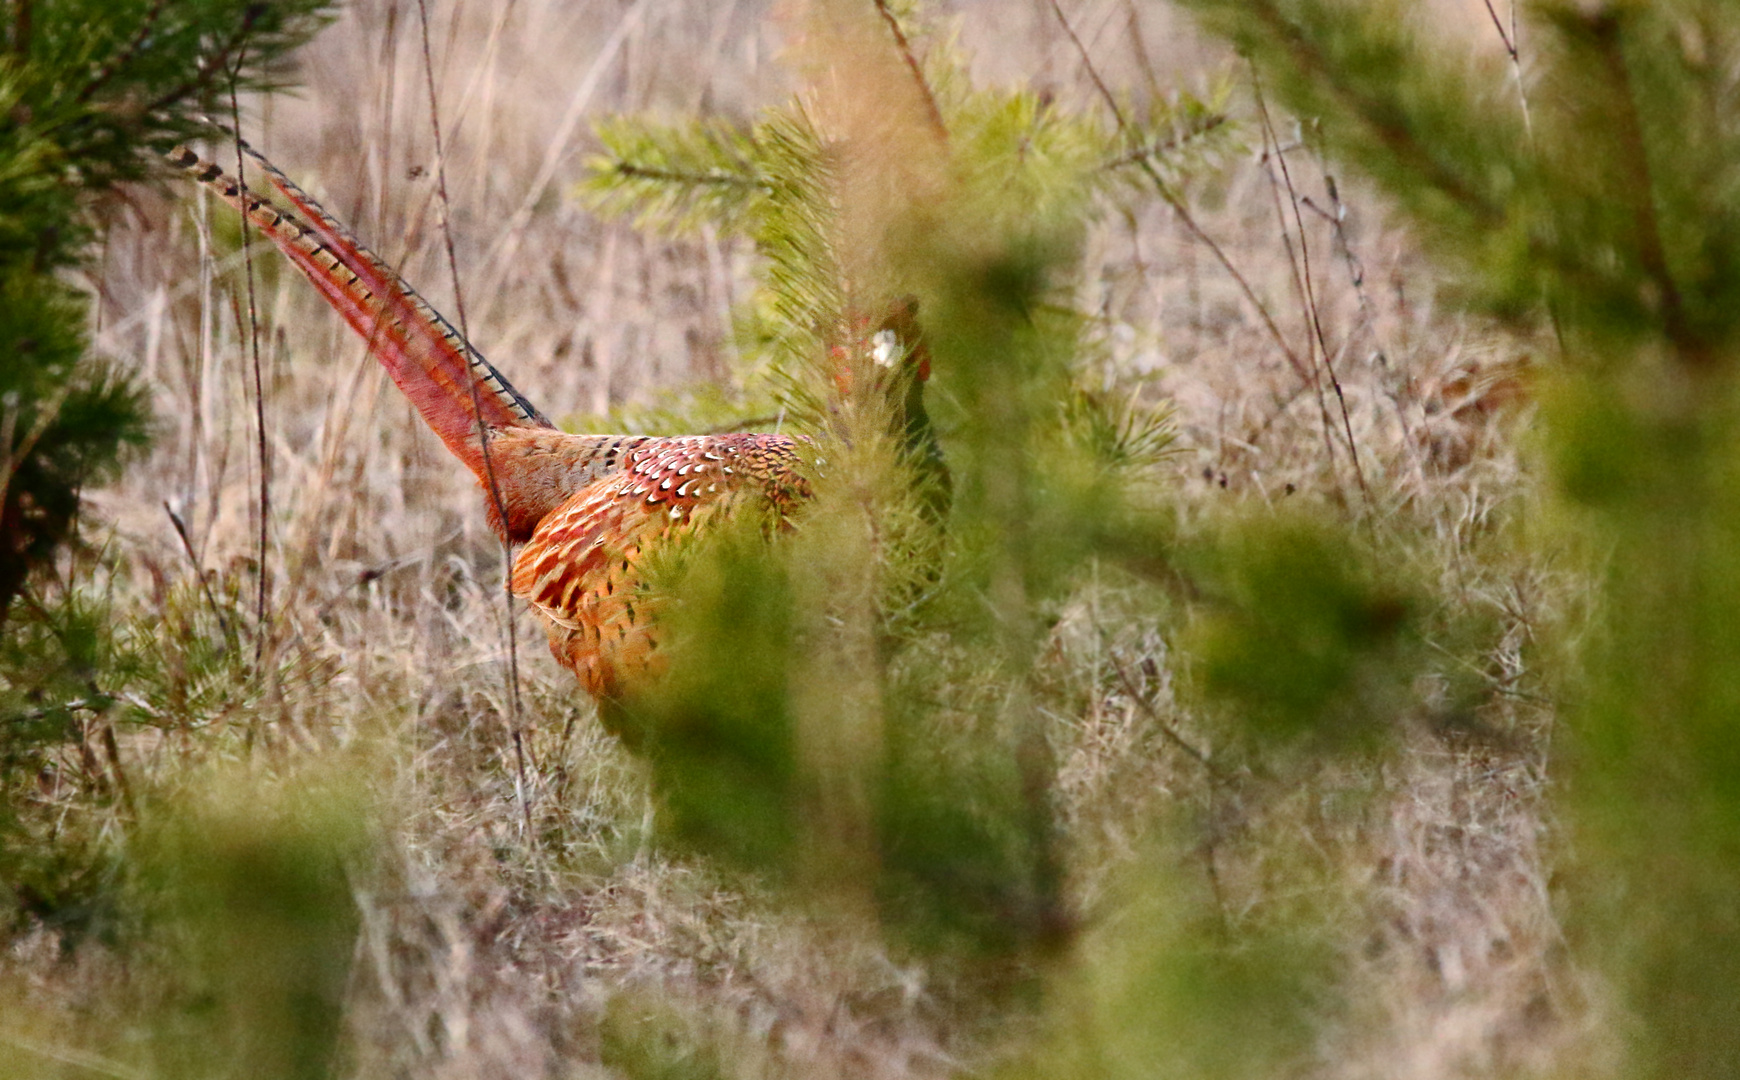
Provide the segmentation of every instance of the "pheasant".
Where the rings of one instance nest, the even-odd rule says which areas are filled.
[[[553,654],[601,704],[614,704],[658,677],[664,667],[655,609],[644,591],[647,556],[675,539],[746,511],[771,512],[783,526],[810,496],[807,442],[788,435],[762,433],[665,437],[567,433],[556,428],[444,318],[388,266],[262,155],[242,144],[289,207],[266,200],[184,146],[171,150],[170,159],[238,210],[290,260],[359,335],[438,437],[475,475],[484,493],[489,524],[505,542],[520,546],[512,565],[511,590],[542,618]],[[857,320],[836,352],[843,388],[850,379],[848,351],[857,347],[885,368],[905,363],[902,421],[907,437],[930,462],[937,456],[921,400],[930,360],[916,336],[912,304],[903,303],[871,333],[868,320]]]

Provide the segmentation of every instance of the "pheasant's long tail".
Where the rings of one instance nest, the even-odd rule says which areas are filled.
[[[442,441],[482,479],[486,474],[478,428],[552,427],[548,421],[434,309],[375,254],[360,243],[309,196],[253,149],[243,146],[293,208],[285,209],[242,187],[236,179],[185,147],[174,148],[169,158],[239,210],[295,264],[342,317],[369,342],[370,349]]]

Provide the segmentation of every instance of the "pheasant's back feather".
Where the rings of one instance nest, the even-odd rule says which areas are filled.
[[[621,466],[583,487],[541,522],[515,560],[512,588],[546,618],[552,650],[594,696],[614,700],[664,670],[656,624],[656,599],[646,594],[646,559],[684,536],[704,531],[714,521],[755,507],[772,511],[782,520],[810,496],[797,441],[777,434],[646,438],[625,449]]]

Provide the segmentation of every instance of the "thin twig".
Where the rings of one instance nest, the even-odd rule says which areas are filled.
[[[1060,25],[1082,59],[1086,72],[1111,111],[1121,134],[1127,138],[1131,137],[1131,129],[1115,97],[1093,63],[1090,54],[1063,12],[1058,0],[1049,0],[1050,6]]]
[[[28,58],[32,37],[32,23],[33,5],[32,0],[16,0],[14,14],[12,40],[12,52],[21,59]]]
[[[1590,19],[1601,59],[1605,64],[1620,105],[1612,122],[1627,189],[1624,193],[1632,213],[1636,239],[1636,258],[1658,292],[1660,317],[1667,338],[1682,359],[1700,367],[1714,358],[1687,318],[1680,289],[1666,256],[1657,210],[1657,196],[1638,98],[1629,64],[1620,38],[1621,24],[1617,16],[1604,16]]]
[[[1513,37],[1508,34],[1502,20],[1496,11],[1491,0],[1483,0],[1486,9],[1498,33],[1506,51],[1513,61],[1517,58],[1518,52]]]
[[[12,477],[29,456],[36,443],[52,426],[72,389],[74,382],[69,380],[60,385],[49,399],[38,406],[37,413],[30,429],[14,447],[12,440],[14,435],[18,409],[16,402],[8,400],[5,404],[5,412],[0,424],[5,429],[0,434],[0,506],[4,505]]]
[[[902,30],[896,17],[890,9],[886,0],[872,0],[890,30],[918,89],[925,102],[930,120],[944,143],[948,142],[948,130],[933,93],[914,54],[909,41]]]
[[[1120,682],[1133,702],[1137,704],[1167,739],[1197,762],[1216,780],[1225,780],[1226,776],[1220,766],[1188,740],[1160,715],[1144,693],[1137,688],[1127,669],[1115,655],[1109,655],[1108,659],[1118,674]]]
[[[1330,204],[1330,210],[1321,209],[1307,196],[1300,200],[1301,204],[1329,222],[1361,310],[1362,325],[1367,329],[1376,345],[1378,361],[1388,370],[1390,366],[1390,352],[1378,330],[1375,307],[1371,302],[1365,288],[1365,272],[1363,263],[1353,249],[1346,230],[1347,211],[1339,196],[1338,187],[1333,176],[1327,170],[1327,163],[1320,152],[1318,158]],[[1396,414],[1417,467],[1421,467],[1421,450],[1410,420],[1407,407],[1395,392],[1386,387],[1386,394],[1396,406]]]
[[[265,649],[270,633],[267,611],[270,585],[268,555],[270,508],[270,471],[271,461],[267,436],[263,381],[258,336],[258,309],[250,238],[251,224],[248,213],[242,213],[242,244],[247,297],[248,340],[252,372],[259,470],[259,503],[258,558],[254,660],[257,675],[263,674]],[[233,141],[236,154],[238,187],[243,207],[248,205],[248,191],[245,179],[245,157],[240,134],[239,107],[235,83],[245,58],[245,42],[238,50],[236,64],[231,73],[229,89]]]
[[[1511,2],[1509,9],[1510,25],[1508,33],[1503,21],[1497,12],[1491,0],[1482,0],[1510,61],[1516,85],[1526,132],[1532,146],[1534,138],[1533,134],[1531,112],[1520,64],[1520,40],[1517,29],[1515,0]]]
[[[70,711],[88,711],[97,712],[110,708],[119,698],[98,690],[93,695],[51,705],[43,706],[16,714],[12,714],[9,718],[16,721],[31,722],[43,719],[62,710]]]
[[[1517,0],[1511,0],[1509,7],[1510,24],[1508,33],[1490,0],[1483,1],[1508,55],[1525,130],[1525,137],[1530,151],[1538,160],[1539,150],[1532,123],[1532,111],[1520,60],[1520,35],[1517,22]],[[1565,356],[1568,351],[1557,302],[1550,295],[1544,300],[1549,321],[1560,356]]]
[[[217,604],[192,543],[184,521],[166,499],[162,504],[189,560],[195,577],[199,583],[206,601],[218,623],[227,644],[231,638],[231,629],[228,621]]]
[[[1299,257],[1295,250],[1280,197],[1280,186],[1276,182],[1274,173],[1266,167],[1271,158],[1271,146],[1278,152],[1278,144],[1258,92],[1258,104],[1262,120],[1263,160],[1270,183],[1269,188],[1293,286],[1305,315],[1306,359],[1310,366],[1309,386],[1318,407],[1325,450],[1332,477],[1336,480],[1338,497],[1345,497],[1335,470],[1336,457],[1333,428],[1322,386],[1322,379],[1316,361],[1321,343],[1312,333],[1311,325],[1312,309],[1301,270]]]
[[[1133,162],[1147,174],[1162,199],[1196,240],[1206,246],[1237,285],[1241,293],[1257,312],[1273,342],[1301,380],[1309,384],[1312,378],[1310,366],[1298,356],[1249,282],[1221,247],[1195,220],[1180,197],[1171,189],[1147,156],[1139,156]],[[1105,101],[1126,141],[1135,143],[1135,137],[1114,96],[1101,77],[1084,45],[1074,31],[1056,0],[1049,0],[1052,11],[1079,54],[1085,69]]]
[[[418,0],[424,71],[435,153],[436,191],[442,210],[441,223],[446,256],[451,276],[460,335],[468,343],[470,339],[451,228],[451,207],[445,178],[445,158],[433,70],[426,0]],[[516,786],[527,842],[534,840],[527,782],[527,766],[522,729],[522,716],[517,657],[517,632],[512,592],[512,543],[504,536],[502,543],[503,593],[509,660],[508,681],[511,737],[516,758]],[[492,459],[488,427],[483,420],[478,380],[472,378],[470,387],[487,487],[500,521],[508,521],[505,505]]]
[[[137,812],[131,785],[126,775],[114,730],[113,723],[106,714],[101,721],[102,730],[101,739],[105,752],[109,759],[111,770],[125,810],[130,818],[137,820]]]
[[[1262,92],[1260,81],[1253,67],[1252,74],[1253,88],[1262,124],[1286,189],[1300,245],[1300,260],[1295,268],[1308,320],[1324,369],[1338,402],[1348,451],[1368,513],[1373,509],[1372,496],[1363,471],[1343,389],[1334,369],[1332,355],[1322,323],[1310,266],[1308,241],[1299,207],[1299,198]],[[1325,410],[1323,419],[1328,426],[1329,419]],[[1333,469],[1333,453],[1329,461]],[[1324,405],[1319,396],[1320,409]]]
[[[1253,287],[1212,236],[1198,224],[1180,199],[1168,189],[1162,188],[1159,193],[1193,238],[1208,248],[1256,311],[1272,341],[1305,386],[1310,387],[1313,381],[1310,367],[1291,347],[1267,307],[1256,294]]]
[[[1301,34],[1271,0],[1250,0],[1248,7],[1251,17],[1262,24],[1266,33],[1289,53],[1297,66],[1329,91],[1365,126],[1397,163],[1415,173],[1420,182],[1433,187],[1484,226],[1499,227],[1507,220],[1508,204],[1475,187],[1472,180],[1456,174],[1451,161],[1439,156],[1418,138],[1416,129],[1405,122],[1405,116],[1396,112],[1388,99],[1379,100],[1365,95],[1347,84],[1333,59],[1322,52],[1308,36]]]

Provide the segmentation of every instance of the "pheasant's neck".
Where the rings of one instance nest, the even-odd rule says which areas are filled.
[[[910,380],[903,403],[903,450],[919,475],[924,506],[939,519],[946,513],[951,497],[951,478],[924,401],[925,379],[916,376]]]
[[[490,524],[505,540],[516,543],[526,541],[541,521],[583,487],[617,467],[644,436],[575,435],[548,428],[513,427],[493,430],[488,441],[487,468],[479,470],[479,483],[484,492]]]

